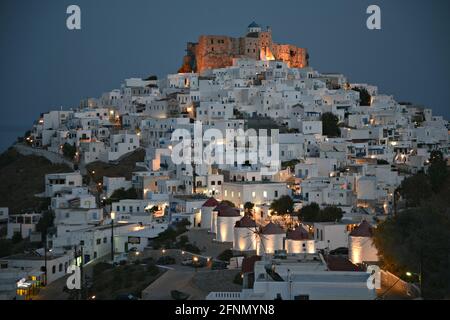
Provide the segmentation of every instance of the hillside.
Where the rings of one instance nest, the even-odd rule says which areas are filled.
[[[145,157],[145,150],[139,149],[126,155],[116,163],[94,162],[86,165],[86,169],[90,178],[95,182],[98,183],[103,181],[103,177],[124,177],[128,180],[130,180],[133,172],[135,171],[139,171],[138,167],[136,166],[136,162],[143,162]]]
[[[13,148],[10,148],[0,155],[0,188],[0,207],[8,207],[11,214],[42,209],[45,209],[48,204],[49,199],[36,198],[34,194],[42,193],[45,189],[45,174],[52,173],[70,172],[74,170],[65,165],[53,164],[43,157],[31,156],[24,156],[19,153]]]

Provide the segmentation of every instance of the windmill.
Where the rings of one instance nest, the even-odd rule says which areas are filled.
[[[258,255],[266,256],[266,250],[264,241],[268,239],[267,238],[262,232],[262,228],[260,226],[256,226],[254,227],[247,227],[247,229],[251,232],[244,238],[250,238],[251,242],[247,248],[247,250],[252,250],[251,246],[254,242],[256,248],[257,254]],[[260,251],[260,250],[262,249],[262,255]]]

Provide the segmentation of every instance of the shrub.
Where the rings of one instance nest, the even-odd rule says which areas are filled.
[[[237,273],[234,278],[233,281],[233,283],[240,285],[243,285],[243,278],[241,273]]]
[[[228,249],[219,254],[217,258],[222,261],[226,261],[227,262],[233,257],[233,253],[232,250]]]
[[[103,273],[105,271],[113,268],[113,266],[111,264],[103,262],[102,262],[95,264],[93,267],[93,276],[96,277]]]

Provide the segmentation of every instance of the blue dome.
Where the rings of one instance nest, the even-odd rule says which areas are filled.
[[[257,23],[253,21],[248,27],[249,28],[260,28],[260,27]]]

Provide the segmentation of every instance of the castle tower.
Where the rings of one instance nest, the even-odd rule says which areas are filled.
[[[257,24],[257,23],[253,21],[248,27],[248,33],[258,33],[262,31],[261,26]]]

